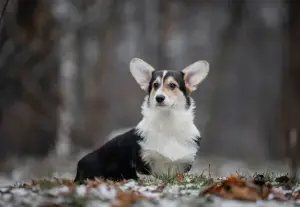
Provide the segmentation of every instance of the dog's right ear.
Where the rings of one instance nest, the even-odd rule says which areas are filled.
[[[132,75],[136,81],[144,91],[147,91],[149,86],[149,83],[151,79],[152,75],[152,73],[155,69],[150,65],[141,59],[137,58],[133,58],[130,63],[130,71]]]

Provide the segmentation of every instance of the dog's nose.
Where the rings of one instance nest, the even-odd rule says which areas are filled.
[[[157,95],[156,97],[156,101],[159,103],[161,103],[165,100],[165,96],[163,95]]]

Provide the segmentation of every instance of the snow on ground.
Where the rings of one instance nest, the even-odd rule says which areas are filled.
[[[131,180],[118,183],[109,182],[105,182],[101,180],[89,181],[84,185],[77,185],[72,180],[51,178],[29,181],[18,185],[2,187],[0,189],[0,206],[55,206],[87,206],[133,206],[137,207],[141,206],[146,207],[159,206],[166,207],[189,206],[217,206],[232,207],[247,206],[252,207],[265,206],[269,207],[284,206],[288,207],[291,206],[300,205],[300,201],[276,201],[272,200],[268,201],[247,202],[224,200],[217,197],[209,196],[200,196],[200,192],[207,188],[207,180],[200,176],[186,175],[182,178],[173,180],[168,180],[160,179],[144,181],[135,181]],[[285,192],[286,195],[295,193],[300,191],[300,186]],[[278,190],[283,191],[280,187]],[[272,199],[271,195],[268,199]]]
[[[59,186],[48,188],[43,188],[38,185],[30,187],[30,185],[20,187],[19,185],[25,183],[30,183],[30,179],[39,179],[47,177],[72,180],[74,176],[77,162],[87,151],[84,151],[66,158],[58,158],[54,156],[49,156],[48,158],[37,160],[30,159],[16,160],[11,163],[16,163],[10,170],[4,174],[0,175],[0,206],[40,206],[41,203],[46,204],[54,203],[75,206],[111,206],[112,204],[124,206],[131,206],[127,203],[134,203],[133,206],[146,206],[144,207],[159,206],[171,207],[180,206],[217,206],[232,207],[247,206],[252,207],[265,206],[269,207],[284,206],[291,206],[300,205],[300,201],[295,202],[291,201],[286,202],[266,201],[250,202],[228,201],[215,197],[212,200],[207,198],[198,196],[200,191],[206,186],[203,182],[193,183],[185,183],[184,185],[170,184],[162,188],[159,183],[154,183],[142,184],[132,181],[128,182],[122,186],[114,186],[103,184],[92,187],[88,187],[83,185],[75,186]],[[196,165],[192,170],[193,173],[204,173],[209,174],[214,177],[219,177],[228,176],[232,173],[238,172],[251,175],[256,172],[260,173],[268,171],[278,175],[283,173],[288,172],[288,167],[281,163],[271,163],[251,164],[243,162],[225,159],[215,158],[199,158]],[[136,199],[144,195],[148,199]],[[119,203],[120,198],[124,203]],[[14,188],[7,186],[14,185]]]

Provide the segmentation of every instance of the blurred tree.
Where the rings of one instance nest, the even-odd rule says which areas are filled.
[[[299,146],[291,146],[290,139],[290,132],[294,129],[296,129],[298,134],[300,134],[300,58],[299,60],[300,52],[300,1],[286,0],[286,4],[288,9],[288,20],[285,26],[286,36],[287,41],[285,47],[286,52],[285,54],[286,60],[283,68],[282,74],[281,103],[281,116],[282,120],[281,131],[282,143],[284,143],[284,154],[290,158],[294,159],[293,163],[300,162],[300,152],[298,149],[296,154],[292,154],[294,153],[292,148],[300,149],[300,139],[295,143]]]
[[[40,0],[16,0],[9,3],[1,25],[0,42],[0,138],[6,146],[0,146],[0,152],[4,156],[10,154],[38,154],[45,155],[54,145],[58,154],[68,154],[72,148],[64,147],[61,151],[59,146],[67,146],[71,143],[80,147],[95,147],[103,143],[110,132],[115,129],[133,126],[141,119],[140,108],[144,93],[139,89],[128,71],[128,64],[133,57],[141,57],[158,69],[181,69],[196,60],[205,59],[211,63],[211,70],[208,77],[193,95],[197,103],[196,122],[204,137],[201,152],[206,155],[217,155],[256,160],[266,158],[277,158],[281,155],[283,139],[279,136],[280,117],[278,112],[280,100],[282,104],[282,128],[286,129],[296,125],[291,123],[297,113],[296,107],[299,103],[296,98],[299,86],[296,78],[299,74],[297,55],[298,37],[298,15],[296,2],[286,0],[293,9],[289,11],[291,25],[283,29],[282,24],[287,13],[282,0],[263,0],[259,1],[245,0],[236,1],[178,0],[169,1],[159,0],[58,0],[54,1]],[[285,70],[281,70],[284,54],[291,60],[284,65]],[[282,48],[283,40],[288,40],[290,47]],[[285,76],[281,85],[281,75]],[[284,29],[288,36],[283,35]]]
[[[56,153],[60,157],[69,155],[72,146],[71,137],[73,131],[76,118],[75,114],[80,110],[78,106],[78,89],[77,82],[79,71],[78,64],[77,59],[78,61],[78,39],[76,29],[75,31],[69,30],[64,29],[65,25],[72,25],[74,21],[80,17],[77,5],[73,4],[71,1],[65,0],[58,0],[53,2],[53,16],[57,19],[58,26],[60,33],[60,37],[58,41],[58,49],[57,53],[60,61],[59,68],[59,83],[61,100],[61,104],[59,107],[59,120],[57,132],[58,133],[55,147]]]
[[[27,0],[10,1],[1,24],[0,48],[1,52],[0,59],[0,104],[1,118],[0,135],[2,144],[0,147],[0,159],[4,159],[6,156],[15,154],[22,155],[47,155],[54,142],[56,134],[56,107],[58,104],[58,97],[56,92],[57,74],[56,59],[51,54],[53,42],[51,30],[53,25],[53,21],[46,1]]]

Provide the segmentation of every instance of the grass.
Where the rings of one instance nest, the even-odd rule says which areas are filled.
[[[155,180],[147,180],[149,181],[140,180],[136,183],[138,187],[156,186],[156,189],[152,192],[158,192],[162,198],[170,196],[174,196],[173,192],[167,191],[177,185],[178,191],[178,196],[184,196],[195,195],[194,198],[200,200],[201,205],[199,204],[198,206],[206,206],[203,204],[208,204],[212,202],[211,197],[206,198],[201,200],[199,196],[199,191],[215,183],[220,182],[220,179],[214,178],[211,176],[210,171],[206,172],[202,172],[197,174],[180,174],[173,176],[170,174],[158,176],[155,176]],[[76,188],[78,185],[71,180],[63,179],[52,178],[48,179],[33,180],[27,183],[20,184],[16,184],[8,187],[8,191],[11,191],[13,189],[25,189],[34,193],[40,194],[45,191],[58,187],[63,186],[67,186],[71,189],[73,189],[71,193],[63,195],[65,202],[63,206],[74,206],[78,207],[85,206],[89,202],[96,198],[90,197],[79,196],[76,192]],[[243,179],[248,180],[253,180],[254,177],[258,175],[262,175],[266,183],[270,183],[274,186],[284,186],[287,184],[283,182],[279,182],[278,177],[289,176],[284,173],[275,173],[270,171],[266,171],[262,173],[256,173],[252,175],[238,171],[233,174]],[[128,199],[125,197],[132,196],[131,194],[121,196],[123,200],[129,203],[135,202],[135,198]],[[300,186],[300,180],[296,181],[289,182],[294,186]],[[130,191],[130,187],[126,190],[121,190],[119,186],[115,188],[120,192],[126,192]],[[56,199],[57,196],[47,194],[47,199]],[[91,188],[97,188],[97,184],[97,180],[95,185],[88,184],[88,186],[94,186]],[[120,184],[125,186],[129,181]],[[100,198],[104,202],[108,201],[107,200]],[[17,198],[13,195],[14,199]],[[128,204],[123,206],[129,206]]]
[[[180,174],[176,175],[166,174],[158,176],[154,175],[155,180],[152,179],[148,180],[139,180],[137,184],[144,185],[151,185],[149,184],[158,185],[162,185],[160,184],[169,185],[184,185],[194,183],[203,186],[207,186],[211,185],[216,182],[220,180],[212,178],[210,172],[206,173],[203,170],[202,173],[196,174]],[[11,186],[8,186],[8,188],[29,188],[33,186],[39,186],[40,189],[48,189],[60,186],[65,185],[69,186],[74,184],[79,185],[85,183],[75,183],[71,180],[63,179],[54,178],[50,179],[31,180],[31,184],[26,183],[20,184],[15,184]],[[282,186],[286,183],[282,182],[279,182],[277,178],[285,176],[288,177],[288,173],[275,173],[268,170],[261,173],[254,173],[254,175],[247,174],[240,171],[235,172],[230,175],[236,175],[242,179],[249,180],[253,179],[256,175],[263,175],[265,183],[270,183],[276,186]],[[300,180],[291,180],[291,185],[300,185]]]

